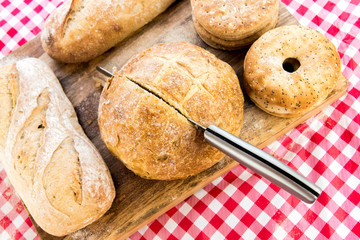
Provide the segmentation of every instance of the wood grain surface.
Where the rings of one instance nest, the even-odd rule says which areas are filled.
[[[55,61],[45,54],[41,46],[39,36],[24,45],[5,58],[0,60],[0,65],[26,57],[36,57],[46,62],[55,73],[62,85],[66,94],[75,107],[80,123],[88,136],[100,152],[111,172],[117,192],[117,196],[110,210],[99,220],[85,228],[63,238],[54,237],[44,232],[34,223],[41,239],[124,239],[165,212],[237,165],[236,162],[227,157],[211,168],[197,175],[184,180],[170,181],[164,181],[146,180],[136,176],[130,171],[108,151],[101,139],[97,122],[97,111],[101,88],[99,83],[104,82],[106,78],[95,70],[96,65],[109,69],[115,67],[119,68],[123,65],[135,54],[157,43],[168,42],[187,41],[202,47],[213,53],[219,58],[230,64],[235,70],[242,86],[243,60],[247,50],[231,51],[222,51],[213,49],[205,44],[196,34],[191,17],[191,11],[190,0],[178,1],[153,21],[139,30],[135,34],[101,56],[87,63],[77,64],[65,64]],[[285,119],[269,115],[259,109],[245,96],[244,117],[244,122],[240,136],[244,140],[260,148],[264,147],[279,137],[317,113],[324,107],[332,103],[345,94],[348,82],[343,76],[335,90],[322,105],[302,117]],[[298,24],[294,17],[281,4],[280,9],[278,26],[294,24]]]

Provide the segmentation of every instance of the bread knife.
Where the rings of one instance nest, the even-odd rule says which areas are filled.
[[[214,125],[211,125],[207,128],[189,118],[186,119],[203,131],[205,140],[211,145],[224,153],[242,165],[250,169],[268,180],[306,203],[313,203],[321,193],[321,189],[309,180],[301,175],[291,168],[276,158],[262,150],[246,142],[224,130]],[[105,69],[100,67],[95,67],[98,71],[109,77],[115,77],[112,73]]]

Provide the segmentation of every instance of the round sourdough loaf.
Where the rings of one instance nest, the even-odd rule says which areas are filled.
[[[244,86],[247,93],[252,100],[258,107],[272,115],[283,117],[293,117],[301,115],[307,112],[324,101],[334,88],[341,73],[341,65],[339,55],[335,47],[325,36],[318,32],[309,28],[301,26],[292,25],[276,28],[266,33],[253,44],[247,53],[244,63]]]
[[[243,119],[243,97],[236,74],[230,66],[202,48],[189,43],[181,42],[179,43],[168,43],[156,45],[140,53],[129,60],[120,71],[114,71],[115,77],[108,80],[101,95],[99,109],[99,125],[102,138],[109,149],[116,156],[131,170],[138,175],[145,178],[168,180],[184,178],[198,173],[212,166],[225,155],[205,142],[202,132],[186,119],[190,118],[207,127],[213,123],[235,135],[239,135]]]

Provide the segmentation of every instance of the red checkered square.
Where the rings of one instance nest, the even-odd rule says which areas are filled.
[[[360,238],[360,222],[359,222],[353,227],[352,231],[356,236]]]

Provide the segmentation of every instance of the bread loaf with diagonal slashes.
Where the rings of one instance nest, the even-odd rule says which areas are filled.
[[[93,222],[102,216],[110,207],[115,196],[115,189],[108,169],[101,156],[87,137],[79,124],[73,107],[63,91],[55,75],[45,63],[37,59],[29,58],[0,67],[0,159],[10,181],[25,204],[29,212],[40,227],[47,232],[56,236],[63,236],[79,229]]]
[[[168,8],[175,0],[124,0],[120,1],[110,0],[68,0],[51,14],[46,21],[41,36],[42,45],[45,51],[53,58],[59,61],[71,63],[88,61],[100,55],[129,36],[137,30],[142,27]]]

